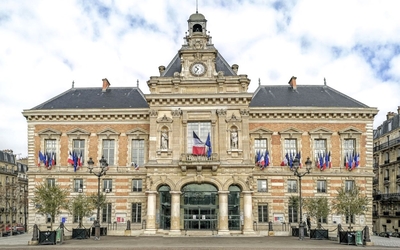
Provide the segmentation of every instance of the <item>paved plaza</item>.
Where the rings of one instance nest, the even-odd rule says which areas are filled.
[[[348,245],[340,244],[335,241],[327,240],[318,240],[306,239],[300,242],[297,237],[278,236],[272,237],[226,236],[195,237],[189,236],[176,237],[166,236],[146,236],[134,237],[112,236],[103,236],[98,241],[93,238],[80,240],[74,239],[69,239],[58,245],[27,245],[31,238],[32,234],[22,234],[13,236],[0,238],[0,249],[35,249],[39,250],[46,249],[74,249],[78,250],[91,249],[107,249],[111,250],[126,249],[157,249],[192,250],[237,249],[330,249],[334,250],[341,249],[358,249],[363,248],[363,246]],[[376,236],[372,236],[371,240],[375,245],[364,247],[368,250],[377,249],[400,249],[400,238],[385,238]]]

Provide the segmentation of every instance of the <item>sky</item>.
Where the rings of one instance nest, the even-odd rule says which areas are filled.
[[[167,66],[181,47],[188,28],[187,21],[190,15],[196,12],[196,0],[65,0],[61,1],[47,0],[0,0],[0,108],[2,115],[0,125],[0,150],[11,149],[18,158],[27,157],[27,123],[22,114],[23,110],[30,109],[71,88],[74,81],[74,87],[102,87],[102,78],[107,78],[113,87],[136,86],[138,81],[139,87],[145,94],[149,92],[146,82],[150,77],[159,75],[158,66]],[[251,80],[248,92],[256,91],[259,83],[263,85],[286,85],[292,76],[297,76],[297,85],[323,85],[325,77],[327,85],[371,107],[377,108],[379,112],[374,121],[375,129],[386,119],[386,114],[391,111],[396,112],[400,102],[400,14],[400,1],[392,0],[300,0],[296,1],[242,0],[198,0],[198,11],[206,17],[213,44],[228,63],[239,65],[239,74],[246,74]]]

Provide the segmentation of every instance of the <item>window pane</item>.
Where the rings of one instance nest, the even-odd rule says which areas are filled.
[[[132,179],[133,187],[132,191],[135,192],[142,192],[142,180],[140,179],[134,179],[133,181]]]
[[[103,182],[103,192],[112,192],[112,180],[110,179],[104,179]]]
[[[103,155],[109,165],[114,165],[114,161],[115,145],[114,146],[115,142],[114,140],[103,140]]]
[[[132,203],[132,223],[140,223],[141,221],[141,203]]]
[[[192,153],[193,145],[193,132],[197,133],[196,134],[203,143],[205,143],[209,134],[210,134],[210,138],[212,141],[211,127],[211,123],[209,122],[191,122],[187,124],[187,153],[190,154]]]
[[[144,164],[144,140],[132,140],[132,157],[131,161],[139,166],[143,166]]]
[[[288,192],[291,193],[296,193],[297,191],[297,181],[295,180],[288,180]]]
[[[285,156],[287,153],[290,157],[290,155],[294,156],[296,155],[298,151],[297,150],[297,140],[295,139],[285,139],[285,146],[284,144]]]
[[[255,162],[257,162],[257,153],[259,152],[264,154],[267,150],[267,139],[255,139],[254,144],[254,150]]]
[[[326,193],[326,181],[324,180],[318,180],[317,183],[317,192],[320,193]]]
[[[266,205],[259,205],[258,208],[258,221],[261,222],[268,222],[268,206]]]
[[[326,140],[324,139],[317,139],[315,140],[314,141],[314,158],[318,158],[320,155],[323,156],[327,153]]]
[[[267,192],[267,180],[258,180],[257,182],[258,188],[257,186],[258,192]]]

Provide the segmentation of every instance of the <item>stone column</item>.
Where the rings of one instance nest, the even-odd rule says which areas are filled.
[[[181,192],[179,191],[170,191],[171,197],[171,228],[169,234],[170,235],[179,235],[181,234],[180,227],[180,198]]]
[[[147,201],[147,214],[145,234],[156,234],[156,196],[157,192],[155,191],[147,191],[146,193],[148,194]]]
[[[244,203],[244,217],[243,234],[255,234],[254,230],[253,229],[252,207],[252,191],[243,191]]]
[[[228,197],[229,191],[220,191],[218,192],[219,196],[219,220],[218,235],[227,235],[229,234],[228,223]]]

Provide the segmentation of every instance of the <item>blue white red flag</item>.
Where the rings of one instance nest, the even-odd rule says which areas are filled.
[[[206,155],[206,149],[205,145],[200,139],[194,131],[193,132],[193,141],[192,154],[195,155]]]
[[[211,144],[210,133],[208,133],[208,134],[205,145],[207,146],[207,157],[210,158],[212,154],[212,149]]]

